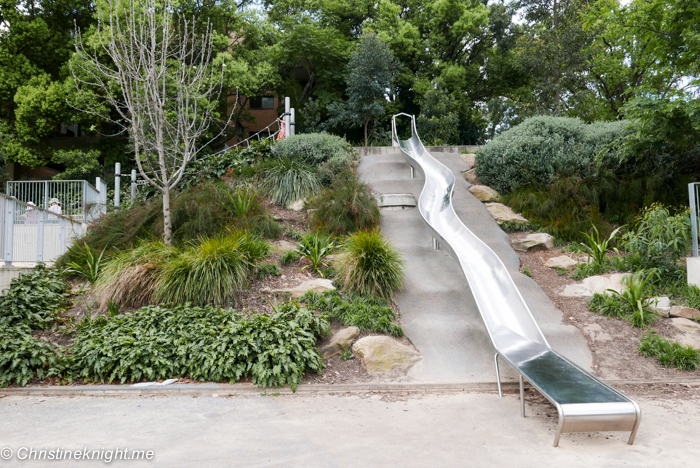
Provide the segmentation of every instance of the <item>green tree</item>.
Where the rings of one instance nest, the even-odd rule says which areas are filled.
[[[348,98],[347,102],[335,104],[328,109],[333,116],[331,120],[332,124],[338,125],[344,123],[353,126],[363,126],[365,146],[368,146],[368,126],[370,122],[385,113],[385,106],[393,87],[393,77],[401,66],[386,43],[374,32],[366,32],[359,40],[357,51],[353,52],[347,66],[346,91]]]
[[[417,130],[422,140],[430,145],[437,145],[456,144],[459,139],[459,120],[456,101],[453,96],[447,93],[439,81],[435,86],[431,85],[420,102],[421,112],[416,121]]]

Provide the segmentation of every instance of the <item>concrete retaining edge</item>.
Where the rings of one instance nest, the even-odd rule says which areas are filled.
[[[479,393],[497,393],[497,385],[493,382],[474,383],[370,383],[331,385],[307,384],[298,386],[295,393],[288,386],[277,388],[261,388],[249,383],[229,384],[206,383],[174,384],[166,386],[134,387],[125,385],[42,386],[18,387],[0,389],[0,396],[72,397],[81,396],[111,397],[180,396],[211,396],[215,393],[219,396],[257,395],[270,396],[281,394],[324,394],[347,393],[386,393],[401,392],[424,393],[454,393],[458,392]],[[681,384],[700,388],[700,379],[640,380],[606,381],[613,386],[628,385],[639,386],[665,384]],[[502,388],[507,391],[518,389],[518,382],[502,382]],[[531,387],[526,383],[525,388]]]
[[[477,145],[462,145],[458,146],[429,146],[425,148],[430,152],[449,153],[460,153],[464,151],[471,153],[477,152],[476,151],[483,146]],[[389,154],[395,152],[396,148],[389,146],[372,146],[368,147],[353,147],[358,152],[360,156]]]

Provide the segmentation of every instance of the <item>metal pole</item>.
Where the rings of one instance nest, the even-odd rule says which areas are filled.
[[[44,226],[45,214],[43,210],[38,210],[38,220],[37,229],[38,227],[37,236],[37,263],[43,263],[44,239]]]
[[[290,99],[289,97],[285,97],[285,120],[284,118],[285,126],[285,138],[288,138],[290,135]]]
[[[7,207],[5,213],[5,233],[3,258],[5,262],[5,267],[11,267],[13,259],[13,239],[15,216],[16,203],[12,200],[5,204]]]
[[[44,205],[40,208],[48,209],[49,192],[48,187],[49,182],[47,181],[45,182],[44,183]]]
[[[60,217],[60,227],[59,250],[59,254],[62,255],[66,250],[66,220],[64,217]]]
[[[115,163],[115,183],[114,204],[115,208],[120,206],[120,191],[121,169],[121,163]]]
[[[688,186],[690,205],[691,230],[692,234],[692,257],[698,257],[698,236],[697,203],[696,196],[695,183],[689,183]]]
[[[296,109],[292,108],[290,110],[291,115],[290,118],[290,135],[293,136],[295,135],[295,110]]]
[[[134,168],[131,172],[131,204],[135,203],[136,191],[136,177],[137,179],[136,171]]]

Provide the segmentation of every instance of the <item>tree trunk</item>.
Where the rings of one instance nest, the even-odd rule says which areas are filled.
[[[172,245],[172,225],[171,221],[170,198],[170,188],[166,185],[163,192],[163,206],[164,226],[164,230],[163,239],[166,245]]]
[[[368,126],[369,120],[366,120],[364,124],[364,131],[365,147],[369,146],[368,145]]]

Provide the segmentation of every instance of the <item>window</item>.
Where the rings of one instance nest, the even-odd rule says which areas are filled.
[[[274,97],[268,96],[262,97],[254,97],[250,98],[250,109],[274,109]]]

